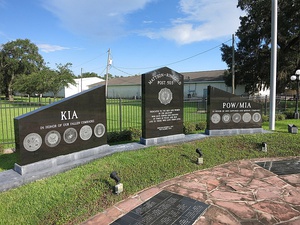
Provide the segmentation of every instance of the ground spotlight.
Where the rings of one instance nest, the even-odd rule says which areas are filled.
[[[198,165],[203,164],[203,155],[202,151],[198,148],[197,147],[196,152],[197,154],[198,152],[199,156],[197,159],[197,164],[200,164]]]
[[[266,152],[267,152],[267,143],[266,142],[262,142],[261,147],[261,151]]]
[[[117,172],[115,171],[113,171],[110,175],[110,179],[111,177],[114,181],[115,179],[116,185],[114,187],[114,193],[117,194],[121,194],[119,193],[123,192],[123,185],[124,184],[120,183],[121,178],[119,177]]]

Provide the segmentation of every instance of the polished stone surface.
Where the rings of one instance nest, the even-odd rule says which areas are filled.
[[[261,128],[262,120],[262,105],[246,98],[241,97],[208,85],[208,101],[207,126],[207,130],[237,129]]]
[[[297,159],[293,159],[289,160],[273,161],[271,161],[259,162],[256,164],[278,175],[284,175],[295,174],[299,174],[300,172],[300,161]]]
[[[107,143],[106,124],[106,109],[105,86],[101,86],[88,90],[40,108],[29,113],[20,116],[14,119],[15,127],[16,151],[18,155],[18,160],[17,164],[21,165],[25,165],[43,160],[52,158],[57,156],[64,155],[100,146]]]
[[[166,224],[179,224],[192,225],[199,216],[207,209],[208,205],[199,201],[163,190],[159,193],[151,198],[147,201],[112,223],[112,225],[145,224],[161,225]]]
[[[183,133],[183,75],[172,70],[167,67],[165,67],[146,73],[142,75],[142,138],[145,139],[174,135]]]

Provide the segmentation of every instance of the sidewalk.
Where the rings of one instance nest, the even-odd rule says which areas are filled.
[[[256,164],[256,162],[275,161],[283,160],[283,158],[244,160],[225,164],[209,169],[198,171],[178,177],[164,182],[158,185],[142,191],[131,197],[96,215],[85,222],[81,225],[106,225],[113,222],[163,190],[165,190],[203,202],[209,205],[206,211],[195,221],[194,225],[216,225],[227,224],[260,225],[276,224],[295,225],[300,224],[300,174],[278,175]],[[290,158],[288,159],[299,160],[299,158]]]

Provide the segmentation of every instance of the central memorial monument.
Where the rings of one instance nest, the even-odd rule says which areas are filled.
[[[174,71],[167,67],[165,67],[143,74],[142,75],[142,134],[141,143],[146,145],[153,144],[157,144],[179,139],[184,138],[183,129],[183,75]]]

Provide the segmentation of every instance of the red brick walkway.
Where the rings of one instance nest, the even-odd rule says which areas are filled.
[[[228,224],[233,225],[237,224],[250,225],[250,224],[257,225],[261,224],[266,225],[282,224],[289,225],[300,225],[300,174],[279,176],[255,164],[255,161],[244,160],[225,164],[210,169],[198,171],[175,178],[164,182],[154,187],[142,191],[131,197],[96,215],[82,224],[87,225],[107,225],[119,218],[161,191],[165,190],[195,199],[210,205],[208,209],[202,214],[195,223],[195,225],[217,225]],[[262,159],[256,161],[262,161],[279,160],[281,159]]]

